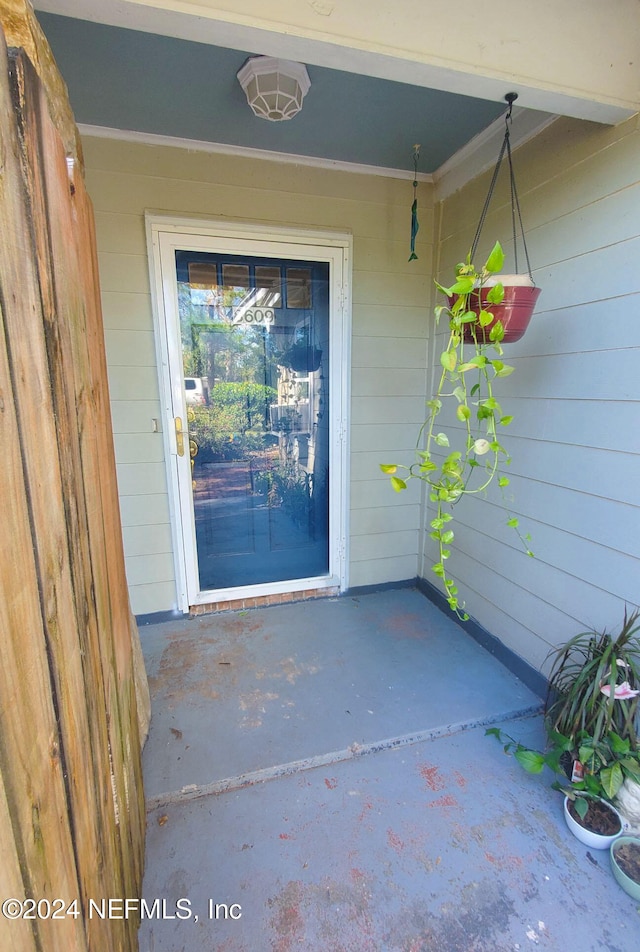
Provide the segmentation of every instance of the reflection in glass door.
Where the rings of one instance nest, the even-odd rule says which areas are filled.
[[[191,461],[191,487],[200,591],[220,589],[328,575],[329,567],[329,264],[190,251],[176,251],[175,260],[189,452]]]

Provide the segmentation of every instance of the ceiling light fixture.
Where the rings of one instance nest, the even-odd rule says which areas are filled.
[[[299,63],[265,56],[250,57],[237,74],[238,80],[246,94],[248,103],[256,116],[272,121],[281,121],[293,118],[302,108],[303,100],[311,85],[305,66]]]

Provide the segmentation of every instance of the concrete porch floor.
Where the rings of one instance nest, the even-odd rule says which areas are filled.
[[[583,847],[565,827],[561,795],[551,790],[547,779],[526,774],[484,730],[496,724],[526,743],[542,743],[541,700],[416,590],[400,589],[373,594],[269,607],[144,627],[141,635],[152,695],[152,723],[143,758],[148,819],[144,898],[153,916],[143,919],[139,935],[141,952],[494,952],[528,949],[635,952],[640,948],[640,910],[612,879],[608,854]]]

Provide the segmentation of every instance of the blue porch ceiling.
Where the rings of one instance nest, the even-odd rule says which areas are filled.
[[[301,113],[289,121],[273,123],[254,117],[235,75],[247,58],[261,51],[242,51],[111,26],[36,11],[67,86],[77,123],[142,133],[160,135],[390,169],[413,171],[413,144],[421,144],[419,173],[432,173],[506,110],[504,101],[494,102],[318,66],[307,66],[312,85]]]

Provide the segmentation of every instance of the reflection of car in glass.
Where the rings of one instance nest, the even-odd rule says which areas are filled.
[[[207,377],[186,377],[184,380],[186,401],[187,405],[198,405],[200,406],[209,405],[209,386]]]

